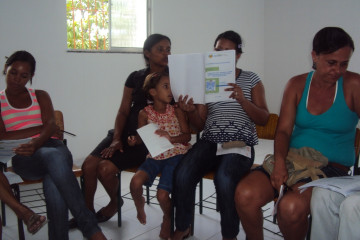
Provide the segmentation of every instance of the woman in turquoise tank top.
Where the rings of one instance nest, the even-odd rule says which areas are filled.
[[[346,175],[355,158],[354,149],[355,130],[360,114],[360,75],[346,70],[354,49],[354,44],[351,38],[344,30],[334,27],[328,27],[319,31],[314,38],[312,56],[314,72],[307,73],[296,76],[290,79],[285,89],[275,139],[274,148],[275,164],[271,177],[260,167],[241,180],[237,187],[235,198],[237,210],[248,239],[263,239],[261,207],[273,200],[280,188],[288,179],[288,175],[285,160],[290,147],[298,148],[309,147],[319,151],[328,158],[330,164],[322,169],[327,177]],[[308,216],[310,212],[310,201],[313,189],[308,189],[300,194],[298,187],[311,180],[306,179],[292,185],[278,204],[277,217],[280,229],[285,239],[304,239],[308,229]]]

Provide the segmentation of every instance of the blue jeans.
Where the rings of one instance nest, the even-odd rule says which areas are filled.
[[[68,208],[77,221],[79,228],[85,237],[89,238],[96,232],[101,231],[97,224],[96,216],[87,208],[80,188],[75,176],[72,171],[72,166],[73,162],[71,153],[61,140],[50,139],[30,157],[18,155],[14,156],[12,160],[13,167],[15,172],[25,179],[34,180],[43,178],[43,186],[46,203],[48,222],[48,234],[50,240],[65,240],[69,239],[68,234]]]
[[[181,231],[185,231],[189,226],[191,222],[192,212],[194,206],[196,185],[206,173],[215,168],[216,168],[214,180],[221,218],[222,237],[226,238],[233,238],[237,236],[239,232],[239,226],[240,222],[236,211],[234,199],[235,189],[242,176],[249,172],[254,160],[254,151],[252,147],[252,157],[250,158],[237,154],[229,154],[216,156],[217,144],[203,140],[198,140],[195,144],[182,159],[175,170],[174,179],[174,201],[176,209],[176,216],[175,220],[176,228]]]

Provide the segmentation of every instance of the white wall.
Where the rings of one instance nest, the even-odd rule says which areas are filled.
[[[359,27],[360,19],[360,0],[344,0],[340,1],[336,0],[265,0],[265,27],[264,31],[265,47],[265,67],[264,71],[265,75],[264,82],[270,112],[279,112],[283,91],[286,83],[291,77],[311,70],[312,62],[311,58],[312,42],[315,33],[325,26],[336,26],[341,27],[352,36],[355,46],[355,51],[350,62],[349,69],[351,71],[360,72],[360,31]]]
[[[66,53],[66,11],[65,0],[32,0],[0,0],[0,65],[5,64],[4,56],[8,56],[17,50],[26,50],[32,53],[38,62],[33,87],[48,91],[53,101],[54,108],[62,110],[65,117],[65,130],[76,133],[77,137],[67,136],[68,144],[76,162],[80,163],[105,135],[108,129],[113,128],[115,116],[121,100],[124,83],[130,72],[144,67],[142,54]],[[258,73],[260,77],[264,77],[264,0],[228,0],[224,1],[210,0],[153,0],[153,32],[167,34],[172,40],[173,53],[203,52],[212,50],[213,42],[218,34],[227,30],[232,29],[240,33],[244,39],[244,53],[238,66]],[[3,75],[0,81],[0,89],[6,88]]]

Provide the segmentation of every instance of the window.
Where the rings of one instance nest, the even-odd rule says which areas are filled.
[[[150,4],[150,0],[66,0],[67,10],[67,47],[69,51],[91,51],[142,52],[142,47],[145,40],[148,35],[150,27],[150,13],[149,8]]]

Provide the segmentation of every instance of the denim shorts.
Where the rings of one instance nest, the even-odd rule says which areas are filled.
[[[157,189],[162,189],[170,193],[172,192],[173,180],[173,173],[175,168],[183,156],[184,155],[180,154],[163,160],[156,160],[151,158],[147,158],[144,163],[140,166],[138,170],[142,170],[148,174],[149,179],[145,184],[145,186],[151,187],[155,179],[160,172],[161,174],[160,179],[158,184]]]

